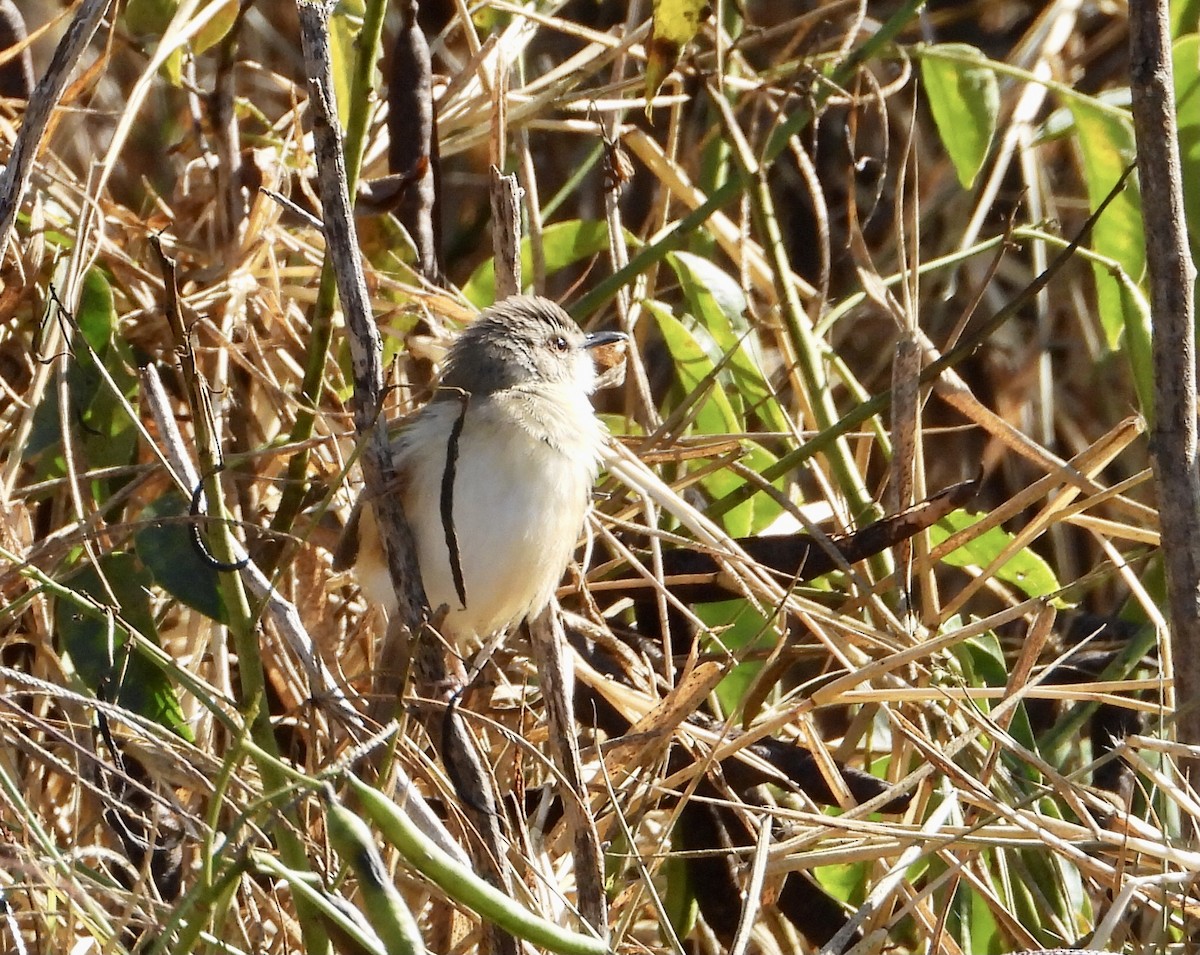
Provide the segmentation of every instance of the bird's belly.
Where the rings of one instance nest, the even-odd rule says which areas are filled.
[[[423,583],[432,608],[447,604],[449,611],[444,627],[456,640],[485,637],[541,610],[550,600],[582,530],[593,474],[590,460],[570,459],[557,449],[517,428],[500,435],[493,427],[466,428],[459,441],[453,499],[453,526],[462,578],[461,595],[452,572],[441,500],[445,461],[432,461],[412,475],[404,506],[416,536]]]

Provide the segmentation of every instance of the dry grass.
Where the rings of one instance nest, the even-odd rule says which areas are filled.
[[[627,740],[582,732],[592,811],[607,847],[614,948],[680,951],[664,912],[697,951],[793,951],[805,919],[786,911],[785,874],[807,872],[853,916],[860,951],[996,952],[1063,945],[1142,951],[1194,945],[1197,797],[1177,775],[1153,495],[1127,354],[1104,347],[1091,268],[1077,260],[944,376],[917,387],[915,372],[1019,294],[1087,218],[1079,144],[1040,125],[1065,99],[1023,79],[1001,78],[1000,117],[1014,145],[964,191],[914,85],[916,22],[838,88],[821,78],[879,25],[833,3],[820,21],[785,4],[745,4],[759,25],[734,40],[710,22],[643,116],[648,3],[622,24],[607,5],[482,3],[492,33],[464,31],[457,7],[435,47],[448,277],[465,288],[489,254],[487,176],[498,63],[508,64],[506,163],[522,175],[535,254],[527,274],[543,293],[576,301],[739,175],[745,187],[677,247],[695,258],[657,259],[580,320],[635,329],[628,383],[598,399],[621,445],[613,450],[593,521],[593,563],[561,593],[563,603],[632,643],[609,642],[621,682],[580,660],[577,680],[635,728]],[[266,193],[249,189],[247,216],[231,237],[222,222],[219,136],[207,114],[218,49],[160,64],[223,5],[199,0],[183,9],[164,36],[136,42],[122,18],[101,28],[38,163],[0,291],[0,634],[0,866],[5,950],[62,951],[154,951],[295,952],[306,913],[256,859],[291,839],[325,887],[375,913],[328,844],[316,781],[336,778],[368,731],[330,692],[365,710],[381,622],[329,558],[352,495],[353,438],[343,340],[315,358],[325,384],[310,437],[294,440],[324,244],[319,233]],[[163,460],[170,426],[150,413],[145,365],[160,368],[183,448],[206,471],[164,306],[167,294],[152,237],[178,262],[181,305],[227,467],[221,479],[238,534],[296,610],[322,665],[305,669],[274,611],[254,630],[267,692],[244,699],[248,647],[229,638],[236,587],[197,561],[186,536],[186,507]],[[569,837],[527,797],[550,776],[537,678],[516,638],[461,703],[509,811],[510,860],[524,903],[564,922],[574,891]],[[256,5],[235,49],[236,118],[247,180],[304,200],[310,164],[298,40],[288,3]],[[420,402],[440,346],[471,313],[463,295],[424,287],[407,263],[394,223],[362,223],[368,280],[387,339],[396,414]],[[805,527],[839,535],[977,475],[979,520],[920,534],[851,567],[795,587],[742,555],[734,538]],[[1093,91],[1120,86],[1121,12],[972,32],[1001,61]],[[655,648],[636,641],[630,601],[612,603],[610,578],[636,564],[673,608],[657,562],[681,540],[719,552],[738,601],[678,610]],[[747,895],[727,901],[754,931],[733,941],[712,909],[692,928],[697,879],[710,878],[677,826],[689,801],[728,808],[749,835],[721,854]],[[808,748],[838,810],[786,785],[741,790],[713,767],[762,739]],[[384,853],[434,952],[477,949],[480,929],[387,848]],[[395,757],[464,842],[454,787],[428,745],[415,702],[392,741]],[[176,897],[117,838],[123,818],[180,844],[182,888]],[[303,448],[309,489],[296,520],[268,534],[290,460]],[[605,228],[605,138],[621,142],[634,171]],[[885,779],[888,795],[856,808],[837,762]],[[247,708],[274,717],[280,763],[252,745]],[[830,440],[830,428],[896,382],[894,404]],[[364,175],[383,173],[383,108],[371,114]],[[781,121],[814,109],[817,115],[764,161]],[[1129,734],[1097,765],[1098,725]],[[564,242],[571,220],[589,222],[597,244]],[[123,654],[122,634],[163,648]],[[723,499],[745,487],[759,491],[739,509]],[[98,733],[105,713],[123,758]],[[903,812],[878,811],[901,794],[910,798]],[[0,119],[1,159],[15,126]],[[133,681],[172,693],[137,696]]]

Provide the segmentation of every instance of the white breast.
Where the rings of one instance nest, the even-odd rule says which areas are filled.
[[[444,629],[458,641],[485,637],[543,609],[552,597],[580,535],[596,474],[597,453],[604,434],[585,397],[507,392],[470,402],[458,440],[453,498],[453,519],[466,602],[458,595],[453,578],[442,512],[442,489],[450,431],[462,411],[460,403],[445,400],[426,407],[404,436],[396,462],[405,477],[404,508],[415,535],[424,587],[432,608],[445,604],[450,608]]]

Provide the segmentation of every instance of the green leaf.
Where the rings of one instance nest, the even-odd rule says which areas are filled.
[[[663,863],[662,872],[666,887],[663,902],[670,928],[678,939],[688,938],[695,926],[700,909],[690,881],[687,859],[672,852]],[[673,843],[679,844],[678,834],[672,833]]]
[[[702,326],[690,328],[660,303],[648,300],[643,306],[654,319],[671,355],[678,384],[677,392],[681,401],[699,401],[699,408],[692,415],[692,432],[709,435],[741,434],[746,430],[741,395],[723,387],[719,376],[712,375],[716,364],[710,352],[721,358],[721,350]],[[774,520],[781,511],[779,504],[768,495],[758,494],[722,515],[723,527],[733,536],[747,536],[760,531]],[[729,468],[709,473],[699,481],[711,499],[720,500],[746,483],[744,478]],[[761,473],[777,462],[775,457],[753,441],[742,441],[746,451],[744,462],[750,469]],[[691,470],[701,470],[708,464],[702,460],[688,465]]]
[[[999,640],[992,630],[970,638],[952,648],[952,652],[961,666],[964,684],[973,687],[1006,687],[1009,680],[1009,672],[1004,652]],[[1028,749],[1036,752],[1036,742],[1023,704],[1019,704],[1013,714],[1008,729],[1009,733]],[[1003,753],[1002,758],[1013,774],[1031,780],[1040,779],[1040,774],[1026,762],[1009,753]],[[984,713],[990,712],[995,704],[990,700],[980,699],[974,704]]]
[[[134,35],[146,35],[161,36],[167,29],[179,6],[179,0],[128,0],[124,10],[125,27]]]
[[[1083,98],[1071,101],[1082,158],[1090,208],[1094,211],[1106,197],[1132,162],[1136,152],[1131,122],[1126,115],[1094,106]],[[1128,183],[1121,195],[1117,196],[1094,226],[1091,246],[1097,253],[1118,263],[1134,283],[1140,283],[1145,269],[1145,251],[1140,194],[1135,184]],[[1109,347],[1115,349],[1126,324],[1121,283],[1103,265],[1093,264],[1099,305],[1099,317]]]
[[[709,435],[739,433],[743,430],[739,413],[717,378],[713,375],[714,363],[697,337],[660,302],[646,301],[643,306],[654,319],[671,355],[677,381],[675,405],[699,403],[697,409],[688,409],[693,421],[689,431]],[[728,483],[725,476],[718,472],[703,478],[700,484],[712,495],[720,488]],[[739,515],[732,524],[725,524],[730,534],[738,536],[738,530],[744,530],[748,522],[744,515]],[[704,462],[688,464],[691,470],[704,466]]]
[[[1005,687],[1008,680],[1008,674],[1003,652],[993,632],[986,632],[978,636],[969,638],[954,646],[951,651],[958,659],[963,671],[964,682],[970,687]],[[984,712],[990,710],[991,704],[989,700],[979,700],[977,704]]]
[[[708,16],[709,0],[655,0],[651,37],[647,45],[647,64],[645,78],[645,94],[648,101],[656,94],[666,77],[674,67],[683,49],[697,34],[703,21]]]
[[[117,552],[102,556],[98,566],[87,565],[70,577],[67,586],[116,611],[114,615],[84,610],[68,600],[56,600],[54,611],[56,634],[82,682],[92,691],[133,712],[172,730],[190,741],[193,737],[171,684],[159,666],[145,653],[136,649],[130,654],[130,628],[157,646],[158,638],[149,600],[150,575],[131,554]]]
[[[1013,861],[1023,877],[1013,879],[1015,910],[1023,925],[1030,926],[1038,941],[1050,947],[1060,939],[1048,928],[1055,920],[1068,925],[1078,916],[1078,910],[1065,891],[1064,871],[1070,867],[1061,865],[1062,858],[1052,853],[1046,853],[1040,847],[1035,849],[1022,849],[1013,854]],[[1029,891],[1036,885],[1037,892]],[[1054,802],[1048,799],[1044,803]]]
[[[959,905],[968,911],[963,929],[965,933],[959,940],[962,949],[980,955],[998,955],[1005,950],[1004,938],[987,902],[980,893],[962,886],[956,895]]]
[[[1040,146],[1076,134],[1075,119],[1069,106],[1061,106],[1055,110],[1038,125],[1031,145]],[[1102,108],[1127,111],[1131,109],[1132,96],[1129,87],[1118,87],[1100,91],[1085,98],[1090,102],[1097,104]]]
[[[1125,337],[1125,349],[1127,353],[1142,414],[1148,423],[1154,423],[1154,371],[1152,353],[1152,320],[1149,303],[1141,288],[1137,285],[1123,271],[1115,277],[1120,291],[1121,312]]]
[[[998,85],[995,73],[977,48],[964,44],[944,44],[922,48],[920,57],[921,71],[926,93],[939,134],[955,167],[958,178],[964,188],[971,188],[987,157],[996,128],[1000,102]]]
[[[1173,66],[1179,143],[1186,216],[1192,253],[1195,262],[1200,263],[1200,34],[1193,33],[1180,39],[1173,45]],[[1193,30],[1196,26],[1194,11],[1192,21]],[[1196,0],[1196,7],[1200,8],[1200,0]]]
[[[608,250],[609,241],[607,224],[600,220],[568,220],[547,226],[543,231],[542,240],[546,274],[550,276],[570,265]],[[495,281],[494,262],[489,258],[477,268],[463,288],[463,294],[472,303],[482,310],[495,302]],[[531,275],[532,257],[529,240],[525,239],[521,244],[522,275]]]
[[[732,346],[737,337],[733,330],[734,324],[741,325],[740,331],[748,330],[749,326],[744,317],[748,304],[744,293],[735,279],[706,258],[686,252],[673,252],[666,257],[683,285],[685,294],[695,314],[716,337],[719,328],[729,329],[728,339]]]
[[[134,542],[137,555],[153,577],[155,583],[173,597],[219,623],[228,624],[229,618],[221,596],[219,572],[200,556],[196,549],[190,528],[183,522],[161,520],[165,518],[187,517],[188,504],[178,494],[169,494],[152,503],[140,515],[141,520],[154,522],[142,527],[135,535]]]
[[[1177,38],[1200,30],[1200,0],[1171,0],[1170,11],[1171,35]]]
[[[812,872],[822,888],[836,899],[855,907],[861,905],[865,899],[870,869],[866,863],[847,863],[815,867]]]
[[[129,0],[125,8],[124,18],[127,29],[136,36],[160,38],[166,32],[180,5],[179,0]],[[160,72],[172,87],[179,88],[182,84],[184,53],[184,48],[176,48],[167,55],[160,67]],[[206,28],[203,33],[211,27],[211,23]]]
[[[138,437],[137,427],[119,398],[124,398],[132,404],[135,400],[137,380],[131,369],[132,359],[128,345],[118,336],[118,325],[112,290],[101,270],[93,269],[87,273],[77,315],[79,331],[92,349],[76,349],[75,367],[78,375],[70,392],[78,414],[76,421],[83,432],[84,459],[89,467],[114,467],[130,464],[134,459]],[[101,375],[99,366],[103,366],[120,392],[119,397]],[[102,499],[108,495],[98,488],[97,495]]]
[[[713,375],[714,363],[697,337],[661,303],[647,301],[645,307],[655,321],[672,358],[680,393],[688,402],[699,401],[700,406],[693,416],[694,428],[699,433],[713,435],[739,433],[743,430],[741,421],[729,397]],[[704,389],[704,394],[700,396],[693,394],[699,389]]]
[[[747,431],[746,419],[751,411],[770,431],[790,431],[788,419],[768,384],[745,313],[748,306],[744,293],[734,279],[706,258],[685,252],[669,254],[668,261],[679,278],[692,313],[683,323],[712,361],[712,366],[725,365],[716,375],[728,397],[740,430]],[[722,522],[732,536],[747,536],[758,533],[774,521],[782,509],[771,496],[759,494],[727,513]],[[740,488],[746,480],[729,469],[706,478],[703,484],[714,499],[721,499]],[[748,452],[742,463],[759,474],[777,462],[775,456],[756,443],[745,441]]]
[[[774,646],[778,637],[769,620],[764,617],[745,599],[735,599],[695,605],[693,610],[706,627],[715,633],[714,641],[719,641],[720,646],[733,652],[746,651],[753,646],[768,648]],[[755,659],[733,665],[717,686],[715,694],[724,714],[731,715],[741,711],[746,694],[762,670],[762,661]]]
[[[137,381],[130,368],[132,360],[128,346],[118,335],[118,323],[112,290],[102,271],[94,267],[86,274],[71,342],[71,357],[66,376],[71,409],[67,419],[77,435],[81,464],[88,468],[113,467],[130,464],[134,457],[138,433],[134,422],[100,371],[103,366],[127,402],[134,403]],[[58,388],[49,388],[34,414],[34,422],[24,453],[31,456],[61,445],[61,429]],[[43,462],[42,477],[58,477],[66,472],[61,455],[55,459]],[[120,486],[120,481],[96,483],[94,492],[101,501]]]
[[[184,60],[184,51],[183,47],[177,47],[169,53],[160,68],[160,72],[167,80],[171,86],[178,89],[182,87]]]
[[[104,352],[112,341],[116,331],[117,321],[114,296],[110,285],[102,272],[94,268],[87,272],[81,291],[78,311],[76,317],[78,329],[92,349],[98,352]]]
[[[768,384],[750,324],[746,318],[747,302],[743,291],[734,279],[706,258],[685,252],[675,252],[666,257],[681,282],[690,311],[711,337],[721,355],[729,355],[728,370],[721,373],[723,382],[741,396],[748,412],[754,414],[770,431],[787,432],[791,430],[787,417]]]
[[[759,534],[772,524],[783,512],[783,506],[769,494],[760,491],[743,504],[728,511],[724,519],[727,521],[736,516],[747,505],[753,505],[753,510],[747,516],[747,527],[745,533],[736,536],[750,536]],[[760,475],[777,464],[778,458],[755,441],[745,440],[743,444],[747,451],[740,462],[754,472]],[[772,483],[776,489],[783,492],[785,481],[778,480]],[[735,476],[739,484],[744,483],[740,476]],[[720,500],[723,495],[714,495],[714,500]],[[736,486],[731,488],[730,493],[737,490]]]
[[[995,572],[997,578],[1013,586],[1030,597],[1049,596],[1059,591],[1061,586],[1049,564],[1032,550],[1025,548],[1014,555]],[[991,527],[941,559],[944,563],[958,567],[975,566],[987,568],[1015,538],[1000,527]],[[972,513],[960,509],[952,512],[929,529],[932,543],[936,546],[954,534],[979,522],[985,515]]]
[[[732,537],[746,537],[758,534],[770,525],[782,512],[782,507],[771,495],[756,492],[752,497],[726,512],[720,519],[723,527]],[[699,482],[713,501],[720,500],[739,491],[746,482],[745,478],[730,468],[723,468],[707,475]],[[750,470],[760,474],[777,463],[777,458],[755,442],[745,439],[740,442],[744,450],[740,463]],[[702,460],[694,467],[699,468],[706,466],[709,462]],[[777,481],[774,486],[778,489],[782,483]]]
[[[220,42],[228,33],[236,21],[239,7],[238,0],[221,0],[220,8],[196,34],[192,39],[191,46],[194,53],[200,55]]]

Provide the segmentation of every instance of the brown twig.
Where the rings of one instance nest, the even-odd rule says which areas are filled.
[[[1194,334],[1194,287],[1197,274],[1191,256],[1185,216],[1177,126],[1173,96],[1172,60],[1168,3],[1161,0],[1130,5],[1130,75],[1139,172],[1144,213],[1150,298],[1153,319],[1154,417],[1152,424],[1152,455],[1159,496],[1177,700],[1186,701],[1186,708],[1178,711],[1177,731],[1180,742],[1200,744],[1200,605],[1200,475],[1197,471],[1197,402]]]
[[[356,431],[365,442],[362,465],[367,492],[374,506],[399,606],[397,613],[413,633],[419,632],[429,613],[419,574],[412,535],[396,495],[388,492],[395,482],[386,424],[381,414],[383,394],[382,342],[371,312],[348,189],[333,89],[328,33],[328,11],[319,3],[299,2],[298,6],[314,123],[314,139],[327,250],[334,263],[337,285],[349,335],[355,394],[354,420]]]
[[[494,165],[491,170],[491,185],[490,192],[493,221],[493,241],[495,270],[495,301],[520,293],[522,284],[522,273],[520,253],[521,229],[520,204],[521,190],[515,174],[505,175]]]
[[[604,880],[604,862],[595,822],[590,813],[579,748],[572,703],[574,696],[574,679],[559,609],[553,604],[529,622],[532,652],[542,687],[552,757],[565,783],[562,801],[567,822],[572,832],[574,861],[580,914],[603,938],[608,934],[608,919]]]
[[[440,229],[437,216],[438,166],[436,113],[432,97],[432,75],[429,46],[417,19],[417,2],[403,0],[399,5],[402,22],[393,46],[388,88],[389,168],[392,175],[407,180],[396,212],[417,248],[419,273],[429,282],[438,286],[444,283]]]

